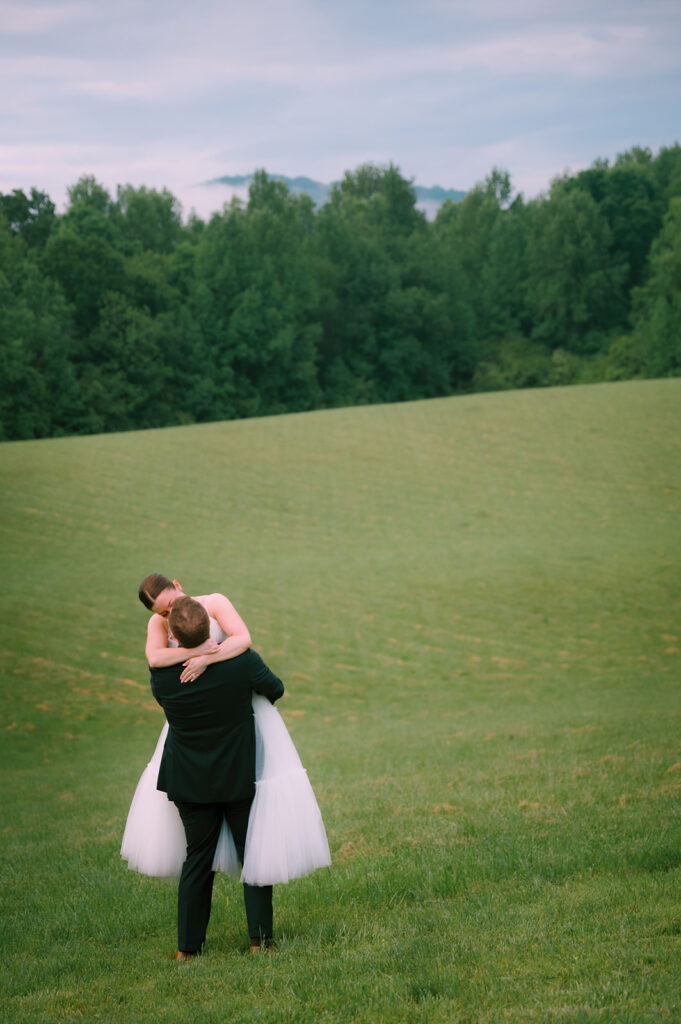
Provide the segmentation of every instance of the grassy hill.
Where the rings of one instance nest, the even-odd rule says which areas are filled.
[[[3,793],[1,1017],[4,1021],[263,1021],[267,1022],[642,1021],[679,1018],[681,816],[681,773],[679,668],[681,381],[667,380],[484,395],[122,434],[0,445],[3,649],[1,778]],[[247,620],[257,647],[288,686],[281,708],[318,794],[334,859],[333,868],[275,890],[276,957],[250,958],[238,886],[218,879],[206,956],[185,968],[174,967],[175,885],[129,873],[117,855],[128,804],[164,720],[148,689],[143,649],[146,614],[135,596],[139,579],[156,569],[178,578],[190,594],[224,590]]]

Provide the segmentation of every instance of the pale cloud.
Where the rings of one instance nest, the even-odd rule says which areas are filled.
[[[651,67],[651,55],[646,57],[646,47],[650,34],[646,27],[629,27],[616,29],[583,27],[579,29],[530,32],[494,40],[462,49],[457,53],[459,69],[482,69],[496,75],[546,74],[551,76],[600,77],[624,73],[631,69],[631,60],[644,58],[646,66]],[[659,68],[659,60],[654,67]]]
[[[173,31],[164,33],[166,44],[150,53],[34,56],[6,58],[0,63],[0,80],[14,83],[15,90],[35,93],[39,84],[111,101],[164,102],[174,97],[201,96],[223,88],[280,87],[303,90],[336,89],[409,76],[470,74],[478,72],[497,77],[540,74],[552,77],[599,78],[628,73],[635,67],[637,74],[678,69],[677,39],[668,40],[646,25],[615,27],[597,25],[538,29],[489,37],[482,41],[422,46],[403,43],[400,47],[378,46],[369,56],[343,53],[342,59],[309,46],[316,33],[299,34],[285,46],[278,32],[279,21],[256,33],[260,19],[240,14],[236,32],[223,26],[224,15],[215,12],[201,31],[208,34],[198,50],[188,44],[195,31],[194,20],[175,21]],[[56,8],[35,8],[30,12],[34,18],[48,10],[56,17],[81,8],[78,4]]]
[[[420,0],[420,9],[424,15],[436,14],[453,22],[466,25],[478,23],[486,27],[491,23],[542,23],[577,22],[594,17],[605,23],[634,21],[652,23],[678,17],[679,11],[676,0],[601,0],[596,4],[591,0],[515,0],[511,3],[507,0]]]
[[[252,0],[247,4],[221,0],[119,0],[115,7],[84,1],[4,3],[0,0],[0,189],[37,186],[61,191],[88,172],[110,187],[127,182],[171,189],[189,207],[206,212],[199,183],[226,174],[246,173],[263,166],[274,173],[307,175],[328,182],[364,162],[394,163],[420,183],[466,188],[484,177],[495,164],[508,167],[518,187],[531,194],[547,187],[553,175],[637,144],[656,146],[676,141],[681,93],[678,53],[681,48],[681,5],[658,0],[605,0],[597,5],[583,0],[450,0],[395,0],[389,4],[365,0]],[[206,201],[219,205],[227,195],[218,189],[206,191]]]
[[[296,54],[291,60],[260,60],[241,54],[203,54],[201,59],[185,52],[134,58],[26,57],[0,61],[0,81],[13,82],[20,93],[23,88],[34,94],[40,86],[116,101],[156,102],[209,94],[218,89],[257,86],[285,87],[303,90],[336,89],[403,78],[439,74],[459,75],[483,72],[494,77],[539,75],[584,78],[601,78],[629,72],[634,61],[638,74],[673,68],[677,62],[675,49],[651,46],[651,31],[644,28],[598,29],[526,33],[469,45],[441,45],[376,53],[369,57],[339,61],[300,60]]]
[[[85,59],[56,56],[44,57],[30,55],[22,57],[6,58],[0,61],[0,81],[9,84],[13,82],[20,87],[43,87],[46,83],[52,88],[55,84],[68,85],[79,80],[96,66],[94,62]]]
[[[206,216],[230,199],[232,192],[203,186],[207,167],[216,176],[224,172],[221,164],[215,164],[212,152],[196,149],[189,140],[173,139],[166,142],[151,142],[145,146],[120,144],[48,143],[21,145],[0,145],[0,192],[8,193],[18,186],[28,190],[31,186],[47,192],[61,210],[67,202],[67,189],[85,175],[93,176],[114,196],[117,186],[126,184],[169,189],[182,204],[186,215],[193,209],[201,216]]]
[[[262,72],[270,62],[280,66],[308,61],[315,51],[326,51],[335,45],[323,7],[313,0],[286,0],[285,4],[270,0],[252,0],[248,3],[202,0],[192,5],[183,2],[158,6],[158,14],[154,17],[140,18],[133,0],[128,5],[133,41],[145,44],[142,58],[156,60],[161,57],[168,63],[194,61],[210,75],[218,64],[234,65],[247,75],[250,64]]]
[[[0,26],[2,34],[21,36],[47,32],[59,26],[80,22],[95,16],[95,11],[91,4],[78,2],[50,4],[10,3],[0,2]]]
[[[631,72],[631,61],[637,60],[637,71],[661,71],[661,63],[669,68],[678,66],[678,54],[672,46],[667,50],[650,46],[652,35],[647,27],[631,27],[616,29],[584,27],[580,29],[526,32],[474,44],[446,45],[409,49],[379,54],[355,63],[334,64],[294,70],[301,82],[315,80],[327,85],[342,85],[359,79],[367,80],[406,75],[484,71],[495,76],[523,76],[534,74],[574,77],[603,77]]]

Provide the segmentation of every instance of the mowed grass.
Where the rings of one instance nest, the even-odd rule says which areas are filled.
[[[2,560],[2,897],[0,1019],[7,1022],[412,1022],[640,1022],[681,1019],[681,695],[680,690],[681,380],[474,396],[115,435],[0,445]],[[154,569],[178,577],[190,594],[222,589],[250,625],[255,645],[288,686],[281,707],[319,798],[333,855],[333,867],[275,890],[276,956],[250,956],[239,885],[218,877],[206,955],[185,967],[174,966],[176,885],[130,873],[119,857],[120,838],[136,780],[151,754],[164,718],[151,697],[143,651],[146,615],[136,597],[138,581]]]

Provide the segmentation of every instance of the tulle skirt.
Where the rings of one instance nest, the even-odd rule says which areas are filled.
[[[331,858],[321,814],[308,777],[279,712],[264,696],[254,694],[252,698],[256,740],[256,792],[250,812],[243,869],[239,863],[231,832],[224,820],[216,849],[213,870],[229,874],[253,885],[284,883],[330,864]],[[186,843],[183,825],[175,804],[155,787],[168,728],[167,722],[162,731],[153,756],[140,778],[128,815],[120,853],[131,869],[157,877],[179,877],[186,854]]]

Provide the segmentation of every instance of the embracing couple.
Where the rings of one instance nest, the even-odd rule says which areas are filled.
[[[250,633],[231,603],[221,593],[188,598],[177,582],[157,573],[143,579],[138,596],[152,613],[148,624],[146,654],[150,666],[152,691],[167,719],[154,755],[138,784],[128,817],[121,852],[131,868],[153,876],[179,875],[177,961],[186,961],[203,950],[210,914],[214,873],[219,870],[241,877],[252,953],[272,947],[272,884],[301,876],[331,863],[322,819],[310,783],[281,717],[272,705],[285,692],[282,682],[250,647]]]

